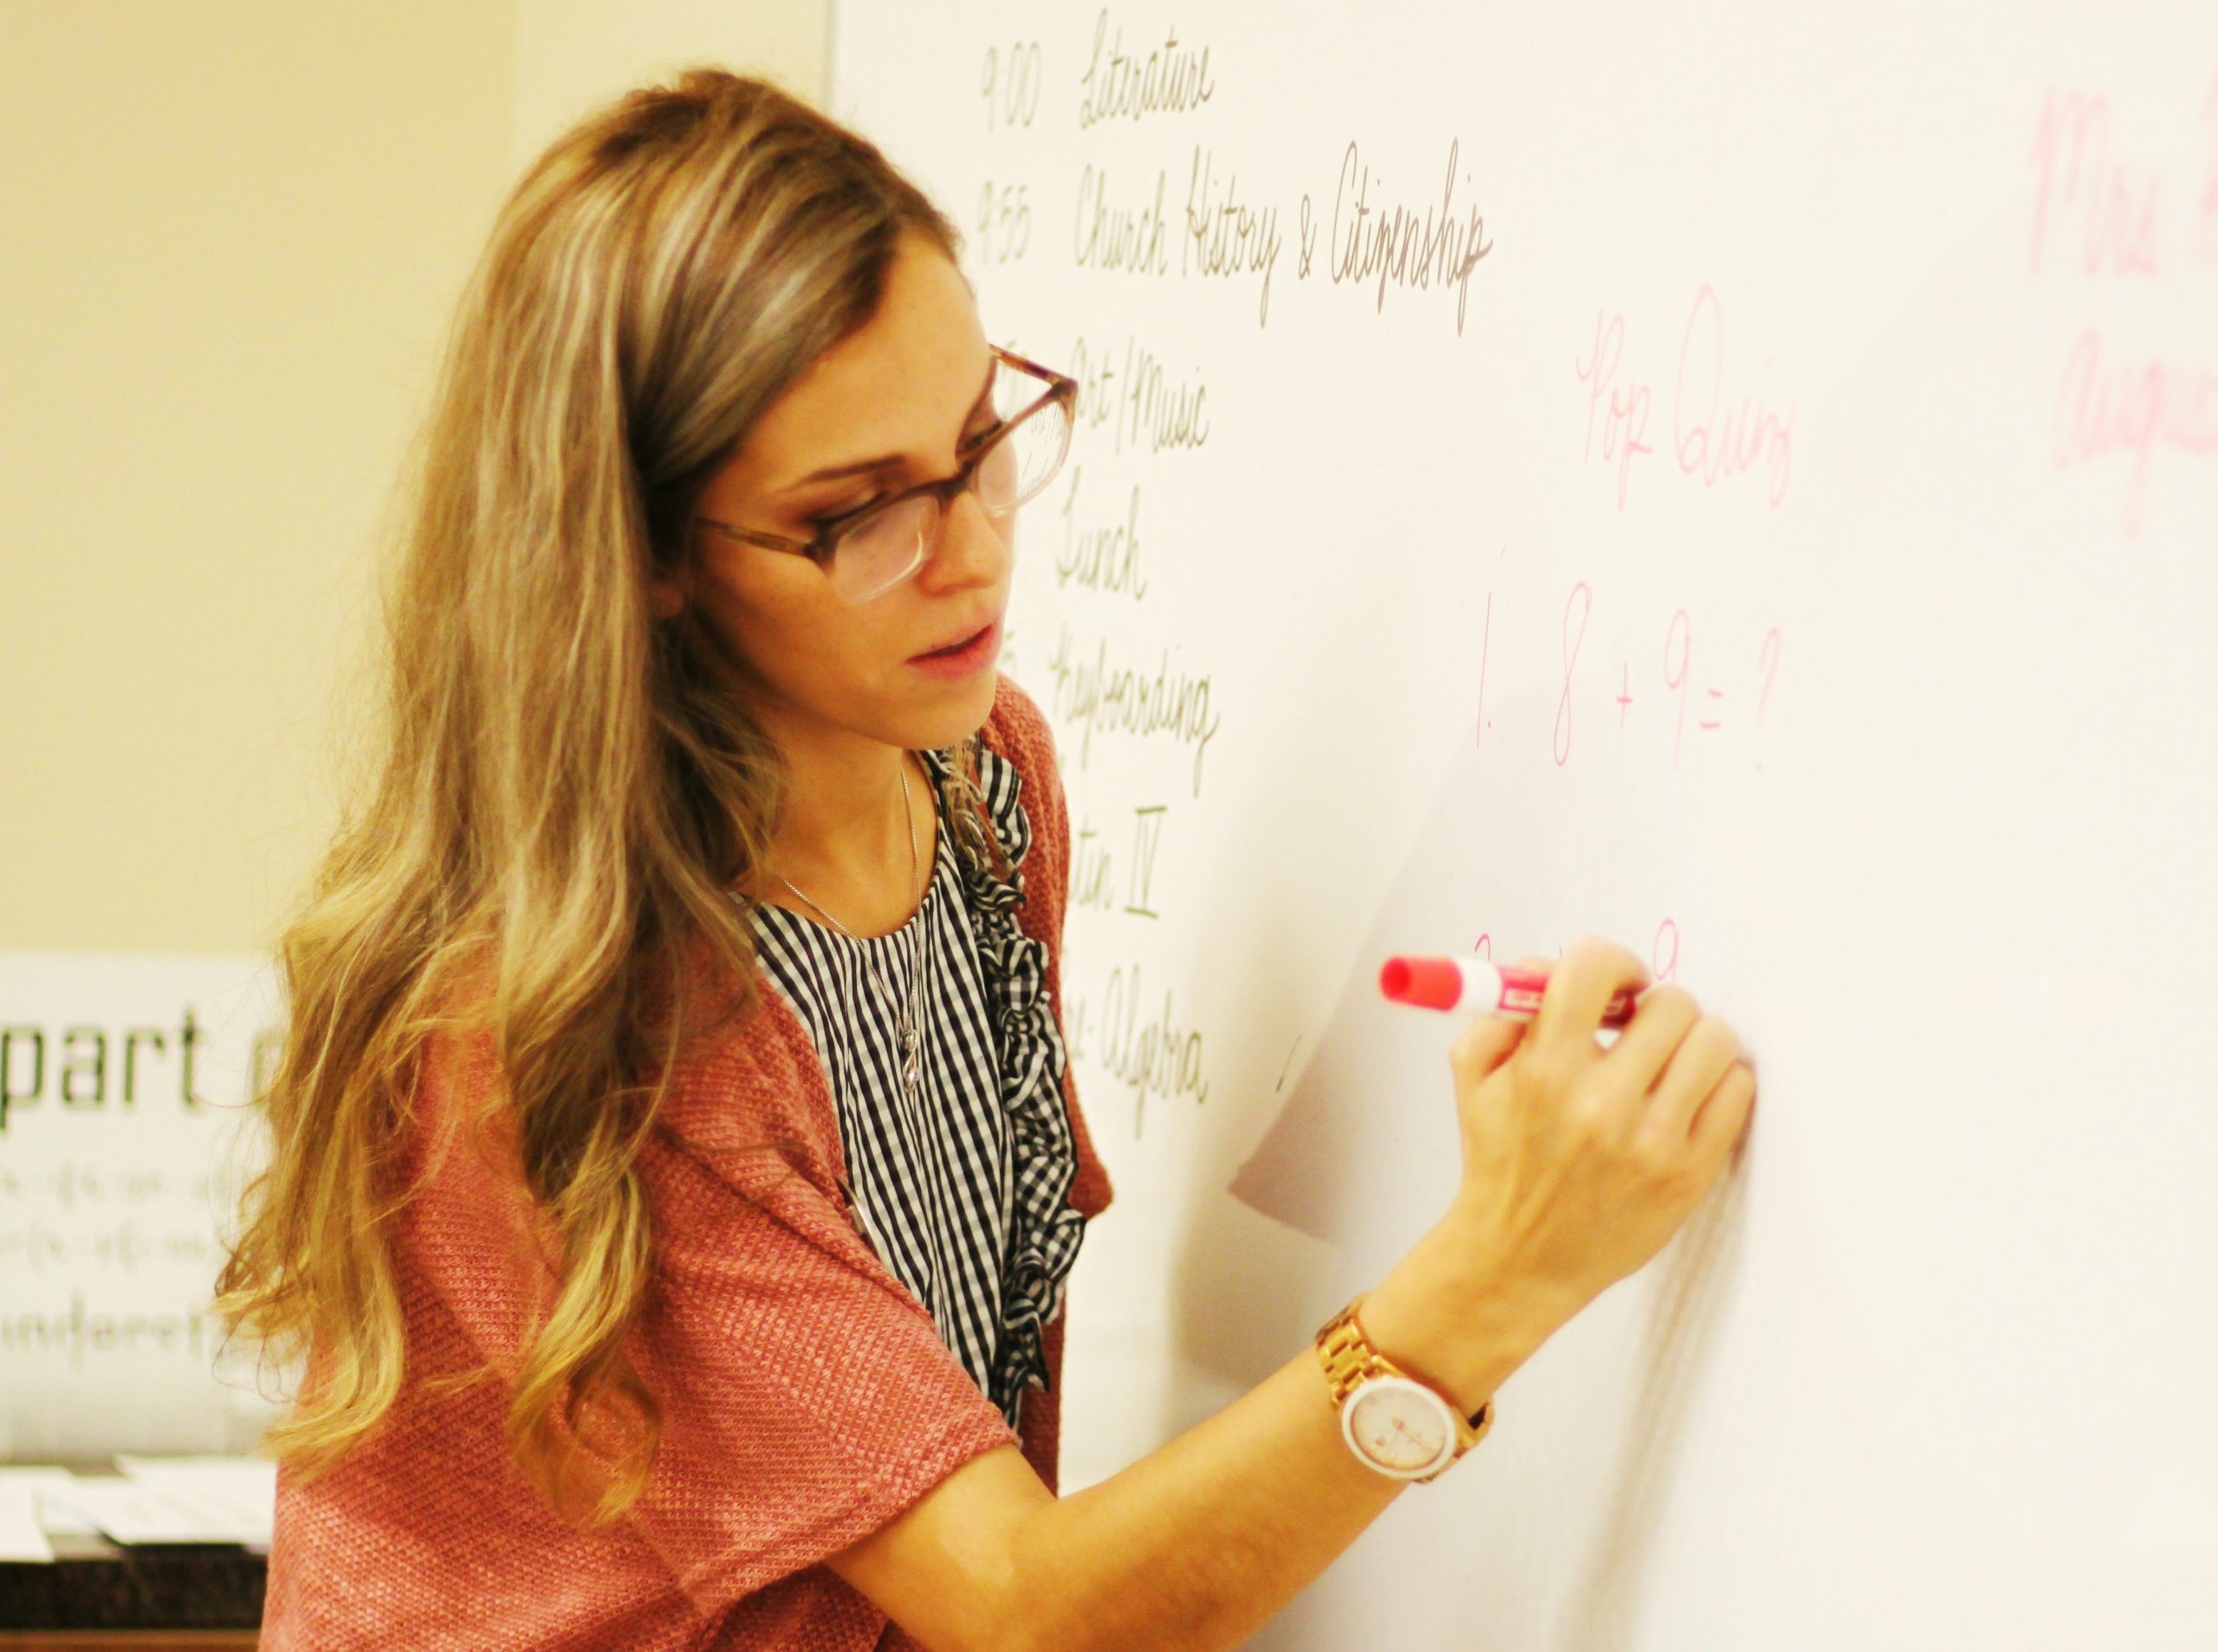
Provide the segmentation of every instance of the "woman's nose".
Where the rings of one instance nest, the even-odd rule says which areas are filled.
[[[985,511],[974,489],[966,489],[944,510],[938,539],[929,570],[936,580],[988,583],[998,578],[1011,553],[1009,534],[1014,527],[1014,513],[996,520]]]

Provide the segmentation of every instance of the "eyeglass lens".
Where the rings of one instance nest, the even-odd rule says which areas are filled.
[[[895,586],[919,566],[939,527],[941,507],[937,498],[928,496],[905,502],[850,530],[838,543],[830,567],[834,588],[849,601],[865,601]],[[1059,470],[1067,450],[1072,424],[1063,401],[1058,400],[1040,407],[996,444],[976,471],[973,484],[983,507],[991,515],[1001,515],[1036,496]]]

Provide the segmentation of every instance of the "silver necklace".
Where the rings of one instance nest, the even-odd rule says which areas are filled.
[[[922,1075],[917,1007],[920,995],[924,953],[928,937],[920,936],[908,1004],[899,1003],[879,975],[868,943],[854,934],[781,874],[775,874],[794,894],[844,935],[862,943],[863,958],[871,980],[894,1011],[901,1054],[900,1077],[905,1103],[913,1107],[921,1087]],[[899,772],[911,858],[911,889],[918,884],[920,861],[905,755]]]

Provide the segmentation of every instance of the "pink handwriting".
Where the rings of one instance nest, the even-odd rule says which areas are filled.
[[[1572,735],[1572,684],[1579,649],[1583,640],[1587,618],[1592,605],[1591,588],[1583,582],[1575,585],[1565,608],[1562,642],[1563,680],[1553,737],[1554,761],[1561,768],[1569,759]],[[1572,630],[1573,607],[1578,609],[1576,635]]]
[[[2114,160],[2110,153],[2111,108],[2106,96],[2051,88],[2043,99],[2029,159],[2036,175],[2031,268],[2039,273],[2053,230],[2075,252],[2079,270],[2088,275],[2155,275],[2158,260],[2156,233],[2160,182],[2153,171]],[[2077,210],[2076,247],[2066,215]]]
[[[1708,645],[1698,653],[1694,645],[1695,625],[1689,609],[1682,606],[1672,612],[1663,630],[1660,677],[1665,695],[1674,770],[1682,768],[1689,731],[1702,746],[1732,743],[1728,729],[1745,729],[1754,768],[1763,768],[1755,747],[1780,670],[1784,639],[1778,626],[1767,627],[1752,649],[1744,643],[1728,643],[1724,665],[1717,664],[1719,651]],[[1560,679],[1549,747],[1556,768],[1567,767],[1573,751],[1576,706],[1587,690],[1581,674],[1581,651],[1599,601],[1594,588],[1583,580],[1571,586],[1559,621]],[[1617,708],[1618,740],[1648,738],[1650,728],[1662,731],[1649,712],[1637,726],[1631,714],[1644,704],[1657,680],[1646,668],[1636,677],[1633,658],[1620,657],[1607,702]],[[1490,639],[1493,599],[1488,594],[1487,632]],[[1481,729],[1491,728],[1482,705]],[[1751,660],[1753,673],[1741,675]]]
[[[1676,919],[1668,917],[1661,920],[1651,943],[1651,985],[1658,985],[1675,981],[1680,954],[1680,930]],[[1493,955],[1490,932],[1482,932],[1472,948],[1475,956],[1491,961]],[[1564,949],[1559,945],[1558,956],[1561,957]]]
[[[1578,377],[1589,386],[1586,447],[1582,457],[1593,460],[1598,414],[1601,419],[1601,457],[1618,463],[1617,500],[1620,510],[1625,507],[1632,457],[1652,450],[1642,438],[1646,428],[1651,396],[1644,383],[1621,392],[1614,382],[1625,329],[1622,314],[1605,316],[1598,312],[1593,351],[1585,365],[1573,364]]]
[[[2101,333],[2091,327],[2082,333],[2066,358],[2053,424],[2051,460],[2059,472],[2122,454],[2130,459],[2126,487],[2125,530],[2130,539],[2139,534],[2153,456],[2159,447],[2198,458],[2218,457],[2218,366],[2155,360],[2105,361]]]
[[[1487,600],[1487,607],[1482,632],[1478,698],[1474,743],[1475,748],[1483,745],[1485,730],[1490,725],[1485,716],[1484,696],[1487,668],[1490,650],[1491,616],[1494,593],[1488,592]]]
[[[2206,165],[2205,182],[2201,205],[2201,255],[2204,262],[2218,263],[2218,72],[2214,74],[2203,115],[2210,146]]]
[[[1691,623],[1686,609],[1676,611],[1666,633],[1664,650],[1664,680],[1666,687],[1678,690],[1678,703],[1674,723],[1674,768],[1678,768],[1683,739],[1691,648]],[[1677,665],[1672,664],[1672,638],[1678,638]],[[1720,725],[1714,722],[1705,726],[1713,729]]]
[[[1775,408],[1761,395],[1728,393],[1722,303],[1713,286],[1704,283],[1695,299],[1682,334],[1671,397],[1670,457],[1680,472],[1711,489],[1761,469],[1766,476],[1765,498],[1774,509],[1783,502],[1793,468],[1793,411]],[[1576,377],[1586,388],[1586,437],[1581,459],[1615,464],[1617,505],[1625,507],[1633,461],[1655,451],[1647,432],[1654,395],[1651,383],[1621,373],[1627,328],[1624,314],[1598,311],[1591,349],[1573,364]]]
[[[1722,308],[1713,288],[1703,286],[1683,334],[1673,405],[1674,450],[1683,473],[1699,476],[1707,488],[1762,464],[1767,469],[1767,502],[1775,509],[1783,501],[1793,462],[1793,413],[1780,415],[1759,398],[1742,396],[1727,406],[1724,388],[1724,346]]]
[[[1758,694],[1755,720],[1760,729],[1767,701],[1777,674],[1782,639],[1780,631],[1775,626],[1767,632],[1759,652],[1758,673],[1762,678],[1762,686]],[[1760,772],[1763,767],[1759,757],[1754,765]]]

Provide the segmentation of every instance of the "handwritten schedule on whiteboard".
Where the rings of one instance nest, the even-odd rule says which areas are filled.
[[[1879,8],[983,4],[944,10],[842,0],[831,108],[880,143],[958,223],[987,334],[1080,380],[1070,464],[1021,522],[1005,666],[1054,726],[1073,832],[1062,1014],[1083,1099],[1121,1196],[1090,1234],[1072,1287],[1066,1480],[1108,1476],[1275,1370],[1441,1215],[1458,1170],[1445,1018],[1384,1004],[1376,969],[1393,953],[1551,954],[1582,932],[1612,936],[1732,1021],[1760,1072],[1759,1123],[1741,1170],[1653,1266],[1597,1301],[1513,1378],[1472,1461],[1398,1505],[1254,1642],[1259,1647],[2201,1649],[2218,1642],[2218,1066],[2198,984],[2218,922],[2207,850],[2218,786],[2218,16],[2202,7]]]

